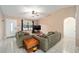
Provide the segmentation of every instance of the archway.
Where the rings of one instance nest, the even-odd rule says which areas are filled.
[[[68,18],[64,19],[64,52],[74,52],[75,50],[75,29],[76,31],[75,27],[76,23],[76,19],[72,17],[66,17]]]

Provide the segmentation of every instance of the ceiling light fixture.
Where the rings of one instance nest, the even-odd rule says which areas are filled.
[[[39,13],[33,10],[32,13],[33,14],[37,16],[40,16],[37,14]]]

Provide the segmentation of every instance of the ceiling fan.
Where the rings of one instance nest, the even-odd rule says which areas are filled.
[[[37,14],[37,11],[36,13],[33,9],[32,14]]]
[[[39,13],[34,11],[33,9],[32,14],[38,16],[39,16]]]
[[[21,12],[21,14],[29,14],[30,13],[34,15],[45,15],[47,13],[42,12],[38,12],[33,10],[30,12]]]
[[[36,17],[43,16],[49,16],[50,14],[43,12],[38,12],[34,10],[30,11],[32,12],[22,12],[21,15],[26,15],[31,14],[32,17]]]

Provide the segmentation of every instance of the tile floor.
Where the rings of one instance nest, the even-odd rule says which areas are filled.
[[[47,51],[47,53],[73,53],[76,51],[74,50],[78,50],[76,52],[79,52],[79,47],[78,49],[75,49],[75,39],[66,38],[62,38],[64,39],[60,39],[62,40],[60,41],[54,46]],[[27,51],[26,50],[22,48],[18,48],[18,47],[16,43],[16,39],[14,38],[7,38],[9,39],[0,40],[0,53],[27,53]],[[37,50],[37,51],[33,53],[43,53],[43,51],[41,50]]]

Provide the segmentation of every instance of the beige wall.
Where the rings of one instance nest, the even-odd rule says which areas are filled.
[[[3,31],[4,33],[3,28],[4,28],[3,25],[3,18],[0,12],[0,39],[4,38],[3,37]]]
[[[2,18],[0,18],[0,39],[2,39]]]
[[[79,47],[79,6],[77,6],[76,11],[76,16],[77,14],[76,21],[77,19],[76,24],[76,46]]]
[[[58,31],[62,33],[63,36],[63,23],[65,18],[70,17],[74,17],[75,13],[75,6],[72,7],[69,7],[61,9],[55,12],[52,12],[50,16],[40,19],[39,22],[42,26],[42,30],[45,34],[46,33],[49,31]]]

